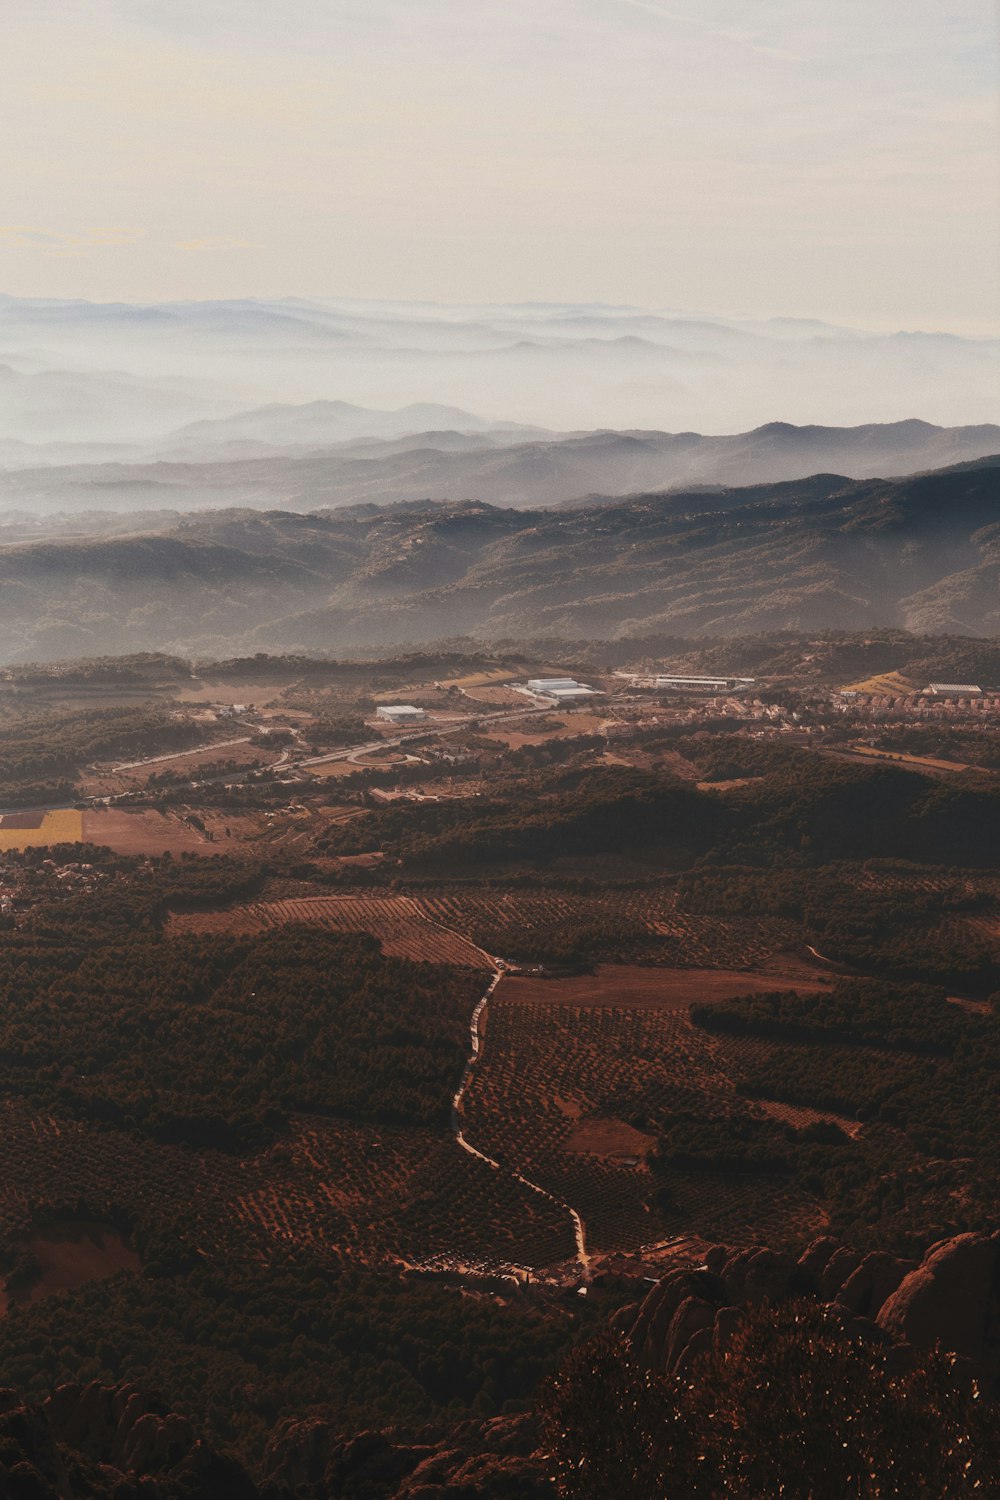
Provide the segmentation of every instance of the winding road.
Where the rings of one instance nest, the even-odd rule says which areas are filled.
[[[462,1101],[473,1076],[474,1069],[482,1054],[483,1039],[481,1029],[481,1022],[490,999],[504,976],[505,969],[497,967],[486,990],[477,1003],[470,1020],[470,1050],[459,1086],[454,1096],[452,1106],[452,1129],[459,1146],[470,1155],[498,1171],[505,1171],[523,1186],[540,1195],[569,1215],[573,1225],[576,1256],[584,1283],[591,1281],[591,1267],[586,1245],[585,1226],[579,1213],[567,1202],[513,1168],[507,1167],[472,1145],[464,1135],[461,1120]]]

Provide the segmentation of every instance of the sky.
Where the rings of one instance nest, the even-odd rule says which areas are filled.
[[[0,15],[0,291],[25,296],[152,300],[255,296],[414,298],[445,302],[596,301],[737,315],[818,317],[863,327],[945,329],[974,334],[1000,330],[1000,49],[994,0],[577,0],[3,0]]]

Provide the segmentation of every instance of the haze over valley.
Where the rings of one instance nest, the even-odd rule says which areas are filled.
[[[1000,208],[996,116],[1000,36],[989,0],[405,0],[4,0],[0,37],[0,967],[0,1500],[1000,1500]]]
[[[227,508],[179,516],[81,518],[69,536],[64,518],[55,518],[49,535],[35,522],[7,527],[23,538],[0,549],[0,620],[6,662],[110,654],[124,637],[137,649],[220,655],[266,650],[321,653],[421,643],[464,634],[486,641],[520,636],[625,638],[649,633],[726,634],[739,630],[891,627],[985,636],[1000,629],[997,517],[1000,494],[1000,456],[897,480],[852,481],[836,474],[757,486],[659,493],[552,509],[503,508],[478,502],[369,505],[305,513]]]
[[[466,409],[475,391],[474,411],[492,420],[564,431],[601,428],[717,433],[738,431],[774,421],[841,426],[919,418],[940,425],[973,425],[997,418],[995,378],[1000,339],[928,330],[875,331],[783,316],[763,319],[623,306],[542,304],[463,307],[435,304],[303,300],[142,304],[57,301],[0,297],[0,458],[6,465],[58,461],[61,445],[93,445],[135,457],[206,457],[226,443],[324,446],[354,436],[386,436],[373,420],[360,429],[326,422],[248,421],[239,415],[273,403],[297,406],[342,401],[388,410],[429,402]],[[430,423],[414,414],[415,425],[393,436],[453,423]],[[191,424],[222,417],[220,426],[178,432]]]

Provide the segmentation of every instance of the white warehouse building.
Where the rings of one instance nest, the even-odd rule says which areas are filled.
[[[596,690],[571,678],[538,678],[528,680],[527,687],[530,692],[557,702],[570,702],[598,695]]]
[[[658,675],[655,680],[655,688],[660,691],[688,692],[714,694],[750,691],[755,687],[755,679],[738,677],[703,677],[668,675]]]
[[[376,710],[376,719],[399,726],[404,726],[426,721],[429,716],[425,709],[409,705],[379,705]]]

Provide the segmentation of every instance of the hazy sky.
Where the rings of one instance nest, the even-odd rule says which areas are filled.
[[[2,0],[0,7],[0,290],[26,295],[137,299],[294,294],[438,299],[443,301],[594,300],[749,314],[789,313],[880,326],[988,331],[998,327],[998,38],[994,0],[440,0]]]

